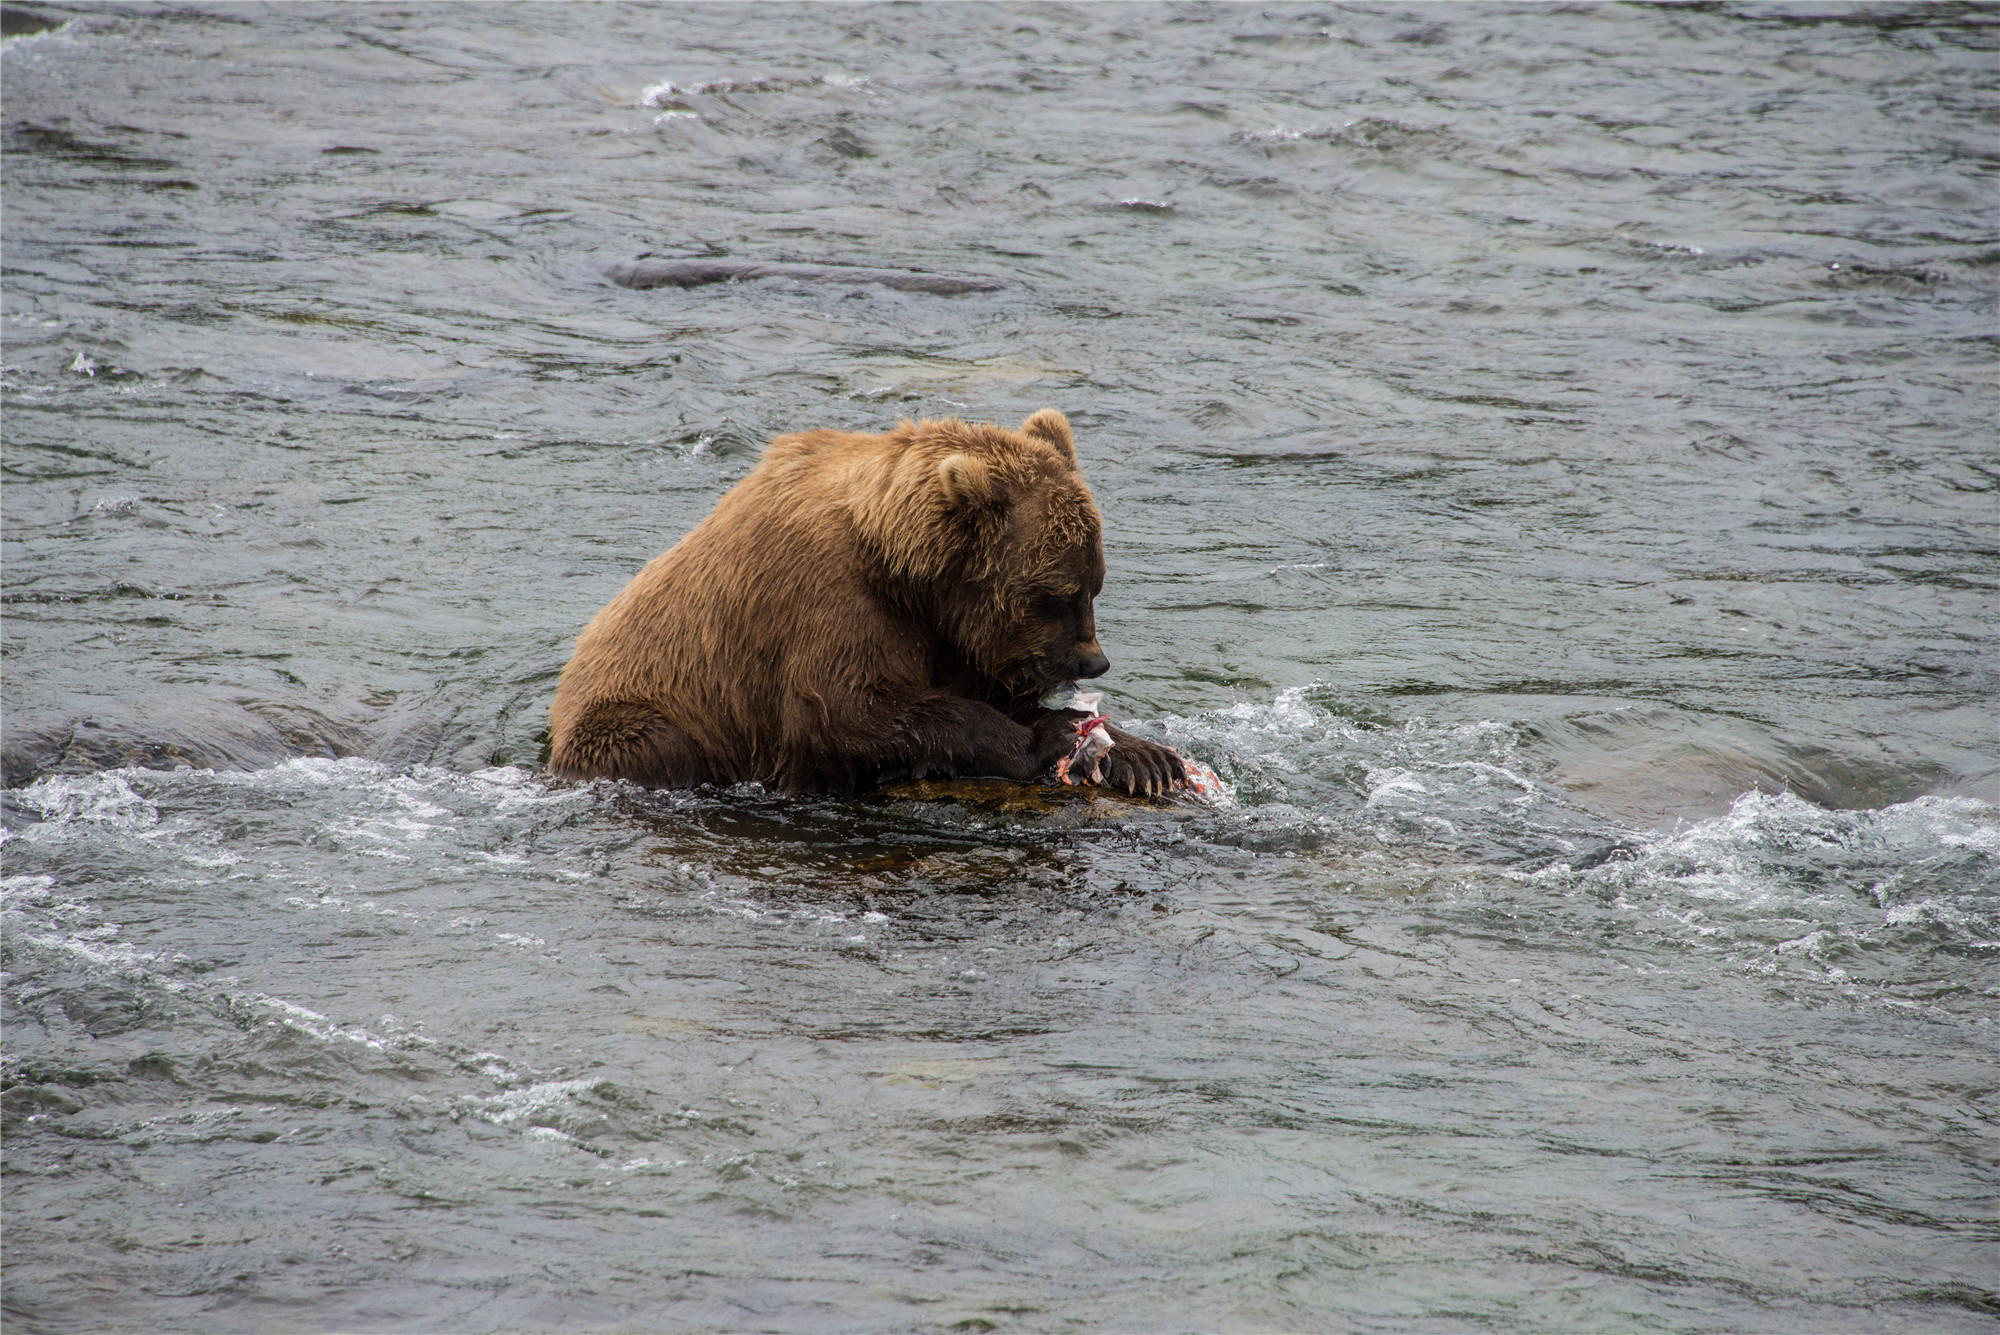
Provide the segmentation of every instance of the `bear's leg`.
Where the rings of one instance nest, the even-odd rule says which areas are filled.
[[[558,776],[578,778],[622,778],[653,787],[688,788],[712,780],[709,766],[687,734],[651,707],[639,703],[617,702],[593,706],[573,722],[551,752],[550,771]]]
[[[1050,768],[1057,757],[1068,752],[1075,739],[1065,720],[1049,711],[1026,727],[985,703],[940,693],[902,702],[876,701],[828,716],[801,708],[792,721],[795,744],[779,779],[791,791],[823,786],[846,791],[894,778],[993,776],[1025,781]]]

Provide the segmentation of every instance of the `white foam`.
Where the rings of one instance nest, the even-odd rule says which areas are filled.
[[[20,938],[23,942],[48,950],[72,956],[105,973],[153,977],[152,966],[162,963],[166,958],[162,952],[141,950],[126,942],[105,940],[105,928],[114,933],[119,930],[117,924],[106,924],[104,928],[83,934],[59,935],[51,933],[27,933]]]
[[[473,1097],[467,1102],[474,1114],[497,1125],[510,1126],[538,1117],[573,1111],[575,1098],[597,1090],[603,1081],[595,1079],[573,1079],[544,1082],[488,1097]]]
[[[1668,879],[1737,887],[1754,894],[1759,868],[1789,852],[1843,851],[1896,859],[1914,859],[1956,848],[1988,856],[2000,853],[2000,809],[1966,798],[1924,797],[1874,810],[1836,811],[1820,807],[1789,793],[1769,794],[1753,791],[1738,798],[1725,815],[1689,826],[1646,844],[1639,861]]]
[[[41,823],[23,835],[32,841],[52,837],[64,839],[91,832],[88,827],[110,827],[129,834],[152,829],[160,822],[157,807],[134,790],[125,772],[113,770],[78,776],[54,776],[37,781],[20,792],[20,801],[40,813]]]
[[[1934,932],[1965,947],[2000,935],[2000,808],[1962,797],[1927,797],[1868,811],[1829,811],[1791,794],[1745,793],[1722,815],[1656,835],[1616,829],[1537,780],[1536,761],[1509,726],[1498,722],[1446,723],[1421,717],[1384,724],[1350,721],[1319,702],[1324,686],[1281,691],[1269,704],[1241,703],[1192,717],[1167,716],[1160,724],[1171,743],[1234,779],[1245,802],[1229,819],[1261,837],[1304,842],[1373,840],[1387,848],[1442,847],[1487,865],[1462,891],[1482,895],[1499,879],[1598,900],[1644,929],[1724,952],[1759,971],[1809,962],[1815,974],[1831,979],[1845,952],[1876,962],[1917,947],[1904,938],[1913,930]],[[1533,872],[1506,869],[1512,857],[1542,868]],[[1594,864],[1578,869],[1572,861],[1588,851]]]
[[[529,772],[506,765],[465,773],[423,765],[401,770],[364,758],[297,757],[263,769],[243,771],[108,771],[104,773],[142,775],[153,781],[184,780],[191,775],[206,783],[278,793],[289,793],[329,787],[347,789],[393,802],[417,821],[451,816],[452,809],[439,803],[461,796],[502,811],[575,801],[576,789],[552,788]]]
[[[327,1042],[343,1042],[357,1044],[376,1051],[385,1051],[389,1045],[388,1040],[357,1027],[342,1027],[324,1015],[280,998],[260,995],[250,999],[250,1005],[278,1012],[278,1018],[272,1022]]]
[[[54,876],[29,874],[12,876],[0,881],[0,910],[21,903],[32,903],[45,902],[52,897],[55,887]]]
[[[523,1133],[524,1138],[532,1142],[541,1142],[554,1144],[566,1148],[581,1148],[575,1137],[568,1133],[555,1128],[543,1126],[530,1126]]]
[[[180,808],[213,808],[220,788],[279,798],[309,820],[314,812],[329,811],[314,827],[296,832],[308,844],[330,840],[348,855],[402,864],[426,862],[449,874],[463,874],[479,863],[543,870],[577,880],[583,873],[541,866],[525,854],[490,846],[466,848],[468,826],[546,809],[588,808],[602,796],[582,787],[552,786],[519,768],[497,767],[466,774],[421,765],[401,771],[364,759],[295,758],[262,770],[236,771],[124,769],[46,778],[20,791],[20,803],[40,819],[10,829],[6,837],[34,843],[101,841],[105,831],[170,849],[181,861],[209,872],[241,866],[248,845],[226,846],[223,830],[210,811]],[[281,824],[288,818],[272,814],[267,823]],[[329,803],[322,794],[346,795]]]
[[[1369,794],[1367,800],[1370,805],[1401,795],[1427,796],[1429,791],[1415,775],[1404,769],[1384,771],[1370,768],[1368,772]]]
[[[288,896],[284,901],[288,906],[309,910],[326,910],[344,914],[358,912],[381,916],[402,918],[414,921],[423,921],[424,915],[414,911],[384,906],[369,900],[352,903],[341,897],[322,891],[316,899],[303,896]]]
[[[1885,912],[1884,922],[1889,925],[1906,925],[1922,923],[1928,921],[1961,926],[1967,922],[1967,915],[1956,907],[1933,899],[1927,899],[1891,907]]]
[[[1208,762],[1242,799],[1243,819],[1259,824],[1279,819],[1325,825],[1328,819],[1353,810],[1355,800],[1384,818],[1435,831],[1459,828],[1468,813],[1502,808],[1516,824],[1530,808],[1541,812],[1565,805],[1527,773],[1513,728],[1498,722],[1442,723],[1419,716],[1394,725],[1355,724],[1314,702],[1327,689],[1317,683],[1281,691],[1269,704],[1240,703],[1191,717],[1168,714],[1160,723],[1170,742],[1191,757]],[[1391,838],[1389,826],[1374,831]]]
[[[1690,943],[1711,942],[1754,971],[1771,972],[1782,963],[1808,961],[1823,978],[1853,993],[1855,961],[1885,960],[1911,947],[1905,937],[1913,929],[1925,929],[1972,949],[2000,926],[2000,877],[1993,850],[2000,835],[2000,808],[1964,798],[1925,797],[1873,810],[1833,812],[1792,795],[1750,792],[1721,816],[1639,842],[1633,857],[1580,871],[1558,864],[1528,879],[1610,899],[1616,908]]]

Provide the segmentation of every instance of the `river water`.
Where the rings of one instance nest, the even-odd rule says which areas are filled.
[[[5,48],[5,1308],[18,1330],[698,1330],[1961,1331],[2000,1319],[2000,393],[1995,393],[1996,11],[1954,7],[351,6],[9,7]],[[1013,422],[1046,405],[1068,413],[1106,518],[1109,711],[1217,768],[1233,808],[973,783],[823,800],[550,784],[537,772],[548,703],[574,634],[636,569],[699,519],[776,432],[948,414]],[[908,269],[983,280],[954,296],[780,274],[691,289],[626,290],[603,273],[640,257]]]

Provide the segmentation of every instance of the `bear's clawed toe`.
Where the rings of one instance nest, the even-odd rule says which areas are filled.
[[[1186,783],[1186,768],[1176,751],[1113,729],[1114,745],[1100,763],[1101,782],[1106,786],[1124,791],[1130,795],[1163,796]]]

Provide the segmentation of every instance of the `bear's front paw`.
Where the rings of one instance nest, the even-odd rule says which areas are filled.
[[[1110,729],[1114,745],[1099,763],[1100,781],[1106,786],[1135,795],[1159,796],[1185,785],[1187,769],[1178,754],[1170,748],[1136,737],[1117,729]]]
[[[1089,715],[1075,711],[1043,710],[1030,725],[1034,740],[1035,767],[1038,772],[1050,770],[1060,759],[1070,756],[1076,748],[1080,736],[1076,730],[1078,722],[1088,719]]]

